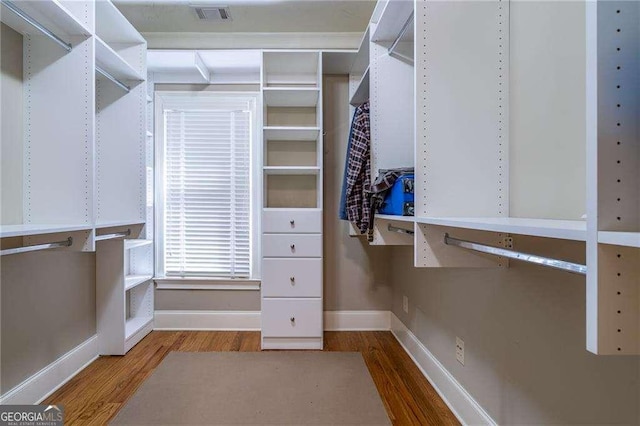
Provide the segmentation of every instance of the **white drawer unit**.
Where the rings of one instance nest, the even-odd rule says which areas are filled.
[[[261,349],[300,350],[321,350],[323,346],[323,193],[322,57],[319,51],[279,50],[264,50],[263,55],[261,88],[264,108],[262,171],[263,187],[261,226],[261,308],[262,328]]]
[[[295,298],[306,297],[322,297],[322,259],[276,259],[268,258],[263,260],[262,269],[262,282],[261,289],[263,297],[291,297]]]
[[[282,209],[280,210],[264,210],[263,215],[263,233],[321,233],[322,229],[322,210]]]
[[[322,257],[322,234],[264,234],[262,242],[263,257]]]
[[[318,298],[310,299],[281,299],[267,298],[262,301],[262,337],[321,337],[323,332],[322,325],[322,300]]]

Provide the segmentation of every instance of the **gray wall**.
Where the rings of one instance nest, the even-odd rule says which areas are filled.
[[[34,374],[92,336],[96,334],[95,287],[95,254],[66,252],[36,252],[0,257],[1,327],[0,392],[4,393]]]
[[[512,261],[510,269],[413,269],[413,248],[394,248],[393,253],[394,298],[393,311],[446,368],[499,424],[639,424],[638,410],[640,370],[639,357],[596,356],[585,350],[585,277]],[[517,250],[535,252],[583,262],[584,244],[519,237],[515,242]],[[460,365],[455,358],[455,339],[457,335],[465,341],[465,366]],[[409,315],[402,311],[402,295],[409,296]]]
[[[337,216],[350,121],[348,105],[348,76],[325,76],[323,89],[324,103],[323,113],[325,137],[324,144],[324,310],[390,310],[392,299],[388,262],[387,258],[390,253],[389,247],[371,247],[361,238],[349,237],[346,222],[339,221]],[[155,310],[207,310],[256,311],[260,310],[260,291],[239,290],[235,291],[201,290],[155,290]],[[186,85],[157,85],[155,90],[184,90]],[[202,90],[200,86],[193,86],[186,90]]]
[[[390,247],[369,246],[364,237],[349,237],[348,222],[338,220],[339,206],[350,125],[348,76],[325,76],[323,90],[324,103],[323,114],[325,136],[324,142],[324,310],[390,310],[392,298],[389,261]]]

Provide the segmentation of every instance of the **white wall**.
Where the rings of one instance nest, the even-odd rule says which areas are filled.
[[[640,419],[638,410],[640,373],[639,357],[619,357],[597,356],[585,351],[585,277],[513,261],[510,269],[413,269],[411,248],[398,248],[393,251],[394,302],[392,310],[498,424],[638,424]],[[521,237],[515,241],[518,250],[539,252],[583,262],[584,244],[557,241],[548,246],[548,240]],[[455,358],[455,339],[457,335],[465,341],[465,366],[460,365]],[[402,295],[409,296],[409,315],[402,311]]]

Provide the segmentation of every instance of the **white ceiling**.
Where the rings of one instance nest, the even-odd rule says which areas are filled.
[[[213,0],[114,0],[115,4],[139,32],[234,32],[364,32],[375,6],[376,0]],[[232,22],[200,21],[189,4],[215,6],[229,6]]]

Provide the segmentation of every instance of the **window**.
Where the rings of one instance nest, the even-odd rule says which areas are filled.
[[[256,275],[256,239],[255,212],[260,202],[253,194],[256,189],[255,157],[257,142],[256,105],[257,97],[252,95],[222,94],[215,93],[181,94],[161,94],[161,108],[157,111],[162,127],[158,163],[161,173],[161,190],[159,195],[158,230],[159,254],[157,275],[168,278],[207,278],[250,279]]]

